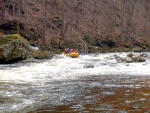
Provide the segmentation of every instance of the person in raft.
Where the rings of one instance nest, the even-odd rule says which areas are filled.
[[[66,48],[64,53],[67,54],[71,53],[70,52],[70,49],[68,48]]]
[[[71,48],[70,53],[75,52],[79,54],[80,56],[80,53],[78,49],[72,49]]]
[[[77,49],[72,49],[66,48],[64,53],[67,54],[69,54],[73,52],[77,52],[80,56],[80,53],[78,49],[76,50]]]
[[[79,50],[77,48],[76,52],[80,55],[81,54]]]

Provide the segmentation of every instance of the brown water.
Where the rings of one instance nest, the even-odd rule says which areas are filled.
[[[114,57],[115,54],[116,54],[122,57],[126,57],[127,53],[96,53],[98,54],[92,54],[82,55],[78,58],[74,59],[60,55],[55,55],[52,59],[42,60],[38,60],[28,59],[25,61],[19,63],[7,65],[0,65],[0,113],[150,113],[150,69],[149,71],[150,63],[150,53],[145,53],[149,56],[145,58],[147,62],[137,63],[118,63]]]
[[[56,105],[52,107],[48,107],[52,105],[45,105],[40,108],[34,109],[36,110],[32,110],[28,113],[101,113],[99,112],[106,113],[150,113],[150,77],[142,76],[138,76],[134,77],[130,76],[123,75],[125,76],[111,76],[105,75],[107,76],[100,76],[102,77],[94,76],[90,78],[81,78],[80,80],[76,81],[64,81],[66,86],[61,86],[66,88],[71,91],[69,91],[63,92],[67,95],[74,95],[72,99],[68,98],[66,98],[66,99],[62,105]],[[64,83],[58,83],[61,85]]]

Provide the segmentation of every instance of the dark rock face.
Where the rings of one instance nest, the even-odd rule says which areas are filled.
[[[25,39],[20,36],[21,35],[15,34],[13,35],[7,35],[0,37],[0,63],[7,63],[16,61],[24,59],[26,59],[29,51],[29,42]]]
[[[13,34],[17,33],[17,24],[19,24],[19,27],[20,31],[24,29],[25,29],[25,27],[23,23],[19,22],[18,23],[15,19],[14,21],[7,21],[3,22],[0,26],[0,30],[1,28],[5,34]]]

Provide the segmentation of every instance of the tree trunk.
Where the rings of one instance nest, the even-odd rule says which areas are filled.
[[[47,43],[46,42],[46,31],[47,17],[47,0],[44,1],[43,11],[43,15],[44,19],[43,20],[43,34],[42,32],[43,36],[42,34],[43,38],[43,44]]]
[[[122,8],[122,12],[121,25],[121,37],[122,39],[120,44],[123,46],[124,44],[125,39],[124,32],[124,21],[126,14],[125,16],[126,10],[125,12],[126,8],[126,0],[123,0],[123,2],[122,6],[123,4]]]
[[[20,1],[18,0],[17,3],[17,34],[19,34],[20,26],[19,28],[20,18]]]
[[[27,4],[25,0],[21,1],[23,2],[23,6],[24,14],[24,21],[25,27],[24,31],[25,29],[25,34],[28,34],[28,30],[27,17],[27,11],[28,13],[26,6],[27,8]]]
[[[93,12],[92,21],[93,25],[92,30],[92,34],[95,35],[97,34],[97,16],[96,12],[97,4],[97,0],[92,1],[94,2],[93,7]]]
[[[64,0],[62,0],[62,22],[61,31],[61,35],[62,39],[66,38],[64,36],[64,9],[65,11],[64,6]]]
[[[0,6],[0,24],[2,24],[5,18],[5,4],[7,4],[3,1],[1,1]]]

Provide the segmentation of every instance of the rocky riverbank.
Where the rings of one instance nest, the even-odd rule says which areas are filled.
[[[40,48],[32,46],[31,46],[29,41],[18,34],[9,34],[11,35],[6,35],[0,36],[0,63],[11,63],[15,62],[29,58],[40,59],[45,59],[50,58],[52,57],[54,53],[61,53],[66,47],[73,48],[71,47],[76,48],[80,50],[82,52],[86,52],[84,50],[82,51],[80,48],[78,43],[74,41],[66,41],[61,44],[59,48],[54,46],[53,48],[53,45],[50,49],[46,49],[50,47],[49,45],[49,47],[42,45],[45,46]],[[126,48],[108,47],[103,47],[89,46],[88,44],[87,49],[87,51],[91,53],[104,52],[132,52],[130,51],[138,52],[145,51],[149,50],[147,48],[145,49],[139,47],[131,48]],[[119,62],[140,62],[145,61],[143,57],[141,56],[136,56],[132,54],[132,55],[133,56],[129,55],[125,58],[122,58],[118,56],[115,56],[116,60]]]
[[[22,60],[29,58],[43,59],[52,57],[52,52],[40,50],[40,49],[37,50],[32,48],[27,40],[20,36],[21,35],[16,34],[13,34],[9,35],[4,35],[0,37],[0,63],[11,63]]]

